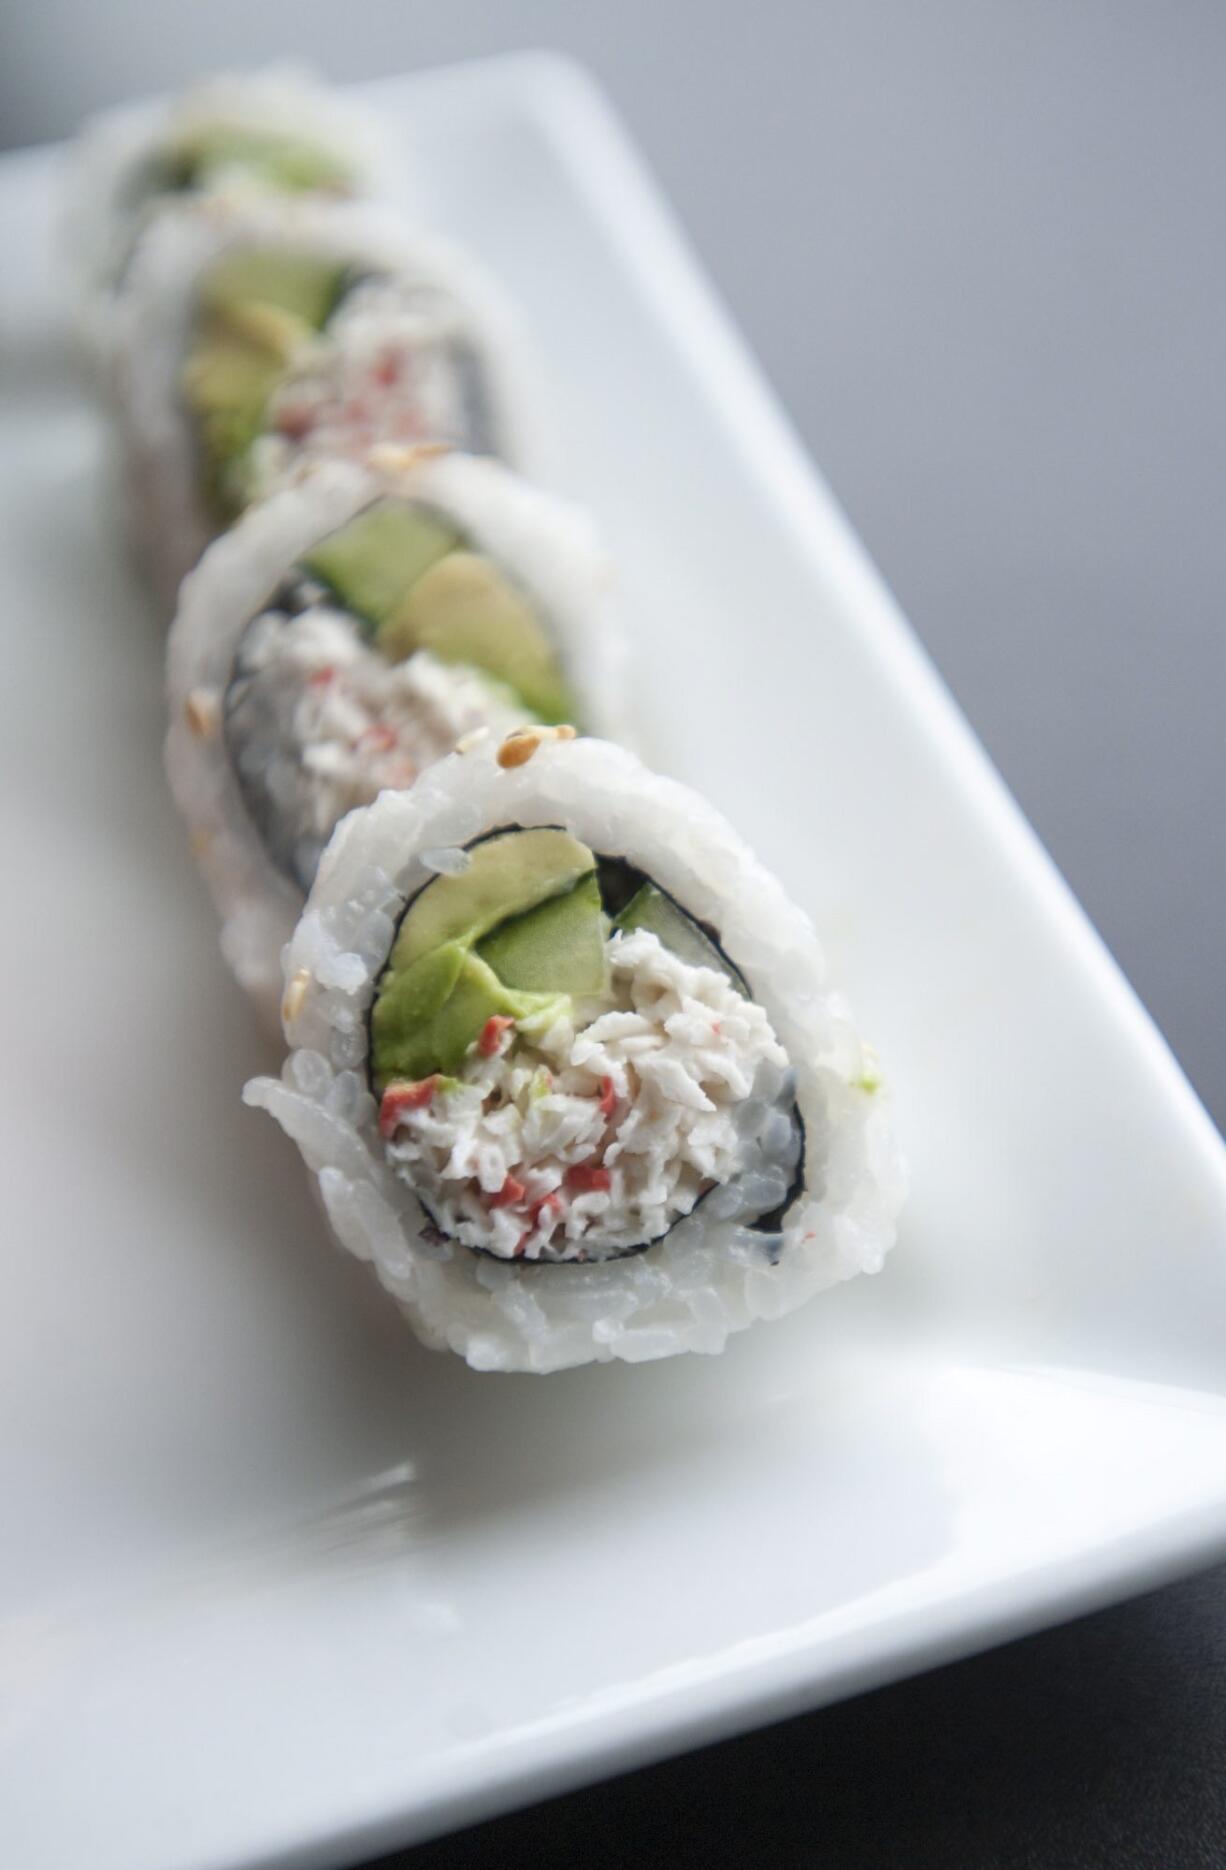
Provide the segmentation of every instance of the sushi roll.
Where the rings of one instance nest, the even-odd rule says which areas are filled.
[[[437,441],[522,464],[527,453],[522,345],[515,318],[495,285],[467,255],[432,236],[409,235],[395,218],[366,206],[263,202],[203,204],[150,229],[133,264],[116,322],[114,389],[133,540],[161,592],[169,596],[211,538],[302,462],[331,456],[364,457],[373,443]]]
[[[549,1371],[590,1361],[721,1351],[730,1333],[789,1311],[826,1286],[880,1266],[891,1243],[903,1186],[880,1076],[825,972],[813,927],[717,812],[683,785],[653,775],[626,749],[540,727],[458,751],[428,770],[409,793],[387,793],[337,828],[287,953],[283,1017],[289,1048],[281,1078],[256,1078],[245,1092],[298,1142],[339,1241],[373,1267],[427,1345],[455,1350],[478,1369]]]
[[[64,231],[80,302],[82,332],[89,348],[101,357],[108,348],[115,297],[143,234],[160,215],[197,200],[316,196],[331,199],[395,196],[401,192],[404,166],[386,124],[294,67],[273,67],[263,71],[215,76],[160,104],[131,106],[104,114],[85,128],[72,154]]]
[[[469,733],[563,720],[620,732],[621,649],[609,612],[609,570],[585,515],[525,485],[497,463],[440,451],[383,449],[373,465],[321,462],[255,508],[211,548],[184,584],[168,647],[169,726],[166,752],[170,781],[223,919],[223,948],[240,980],[276,1019],[281,957],[336,821],[386,787],[404,787]]]

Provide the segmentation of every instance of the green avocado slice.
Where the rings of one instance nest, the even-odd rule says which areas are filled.
[[[665,893],[652,883],[645,882],[614,920],[613,927],[628,933],[640,929],[654,934],[665,948],[689,965],[709,968],[723,974],[742,997],[750,998],[748,986],[743,977],[691,917]]]
[[[266,406],[293,357],[326,321],[344,287],[346,268],[314,256],[272,247],[237,248],[223,253],[204,273],[199,284],[197,325],[182,372],[183,395],[199,427],[205,497],[211,513],[220,524],[232,522],[246,501],[242,469],[245,456],[263,428]]]
[[[458,944],[448,943],[427,954],[407,968],[389,973],[382,985],[372,1011],[371,1036],[378,1075],[414,1075],[396,1071],[398,1054],[405,1037],[428,1027],[454,991],[466,959],[466,950]]]
[[[551,1015],[568,1004],[569,995],[599,992],[604,985],[604,926],[594,855],[561,828],[545,827],[507,831],[473,845],[464,871],[437,877],[408,905],[371,1013],[371,1071],[377,1091],[393,1078],[421,1079],[436,1071],[452,1076],[492,1015],[523,1021]]]
[[[170,189],[189,189],[203,185],[211,171],[224,168],[243,168],[275,189],[287,192],[348,192],[355,180],[351,166],[332,152],[305,139],[220,123],[207,125],[177,139],[162,154],[161,167]]]
[[[441,556],[407,589],[402,600],[380,621],[376,641],[389,660],[399,661],[419,649],[429,649],[443,662],[471,664],[507,684],[542,721],[554,722],[572,719],[574,711],[554,650],[530,604],[486,556],[462,548]]]
[[[545,827],[502,832],[469,847],[467,868],[454,875],[439,876],[420,891],[407,908],[391,955],[391,969],[400,970],[445,943],[459,941],[470,948],[503,922],[571,889],[582,877],[595,870],[595,857],[587,847],[560,828]]]
[[[236,517],[245,502],[239,471],[243,459],[261,431],[264,407],[281,374],[282,366],[271,353],[220,334],[199,341],[183,371],[183,394],[197,424],[200,439],[205,498],[210,512],[223,524]]]
[[[561,1011],[567,1002],[565,994],[518,992],[507,987],[484,961],[455,943],[429,954],[398,977],[395,973],[377,998],[372,1014],[372,1073],[376,1089],[381,1092],[390,1081],[401,1078],[417,1081],[436,1073],[454,1077],[491,1016],[507,1017],[519,1022]]]
[[[199,343],[184,370],[184,391],[198,417],[203,420],[213,415],[241,415],[252,406],[260,407],[279,374],[279,366],[274,358],[246,344],[219,335]]]
[[[480,943],[476,951],[506,986],[521,990],[563,992],[578,998],[601,994],[606,986],[605,924],[598,878],[593,870],[570,890],[501,923]]]
[[[377,631],[381,645],[385,620],[403,601],[413,585],[459,543],[459,534],[446,522],[422,506],[386,498],[375,503],[315,546],[303,561],[308,570],[334,592],[343,605]]]
[[[345,264],[291,248],[253,245],[235,247],[223,252],[208,268],[200,281],[199,300],[202,310],[225,317],[238,308],[256,305],[275,307],[292,314],[311,330],[320,330],[327,323],[345,286],[349,269]]]

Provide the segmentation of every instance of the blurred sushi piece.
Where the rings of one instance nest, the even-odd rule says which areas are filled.
[[[533,463],[532,433],[539,399],[519,321],[496,284],[469,255],[432,235],[411,234],[395,217],[366,206],[280,201],[203,203],[192,213],[162,219],[141,242],[117,313],[113,381],[126,507],[133,543],[161,595],[168,598],[207,544],[250,504],[313,459],[365,458],[373,444],[436,442],[525,466]]]
[[[240,981],[275,1020],[281,987],[280,960],[335,824],[384,788],[406,788],[459,741],[483,730],[497,737],[521,725],[564,722],[621,733],[623,651],[611,612],[609,569],[585,514],[527,486],[499,464],[434,449],[382,449],[368,467],[334,460],[305,467],[296,481],[249,510],[185,581],[168,648],[169,778],[223,920],[223,948]]]
[[[101,115],[85,127],[71,152],[64,213],[66,246],[76,285],[81,332],[96,362],[109,352],[116,299],[143,235],[163,214],[200,200],[271,198],[381,199],[403,207],[414,194],[406,154],[387,122],[297,67],[278,64],[259,71],[213,76],[162,102],[123,107]]]

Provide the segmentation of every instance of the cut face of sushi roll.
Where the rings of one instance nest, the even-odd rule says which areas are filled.
[[[402,787],[476,728],[504,732],[523,723],[575,713],[548,630],[496,562],[421,501],[386,494],[316,543],[297,561],[241,635],[224,698],[224,740],[248,812],[276,865],[307,892],[324,846],[340,816],[389,787]]]
[[[579,517],[528,489],[495,464],[458,456],[401,457],[381,473],[337,462],[320,465],[256,509],[210,551],[185,586],[170,645],[171,727],[166,748],[171,779],[226,920],[225,947],[244,982],[274,1006],[279,990],[279,956],[337,821],[385,789],[410,786],[428,766],[476,731],[501,735],[537,723],[607,718],[619,672],[603,607],[603,562]]]
[[[401,165],[386,128],[367,112],[295,69],[273,68],[267,71],[214,77],[161,105],[128,107],[102,116],[84,130],[73,159],[67,234],[93,339],[103,341],[110,298],[120,286],[135,249],[153,219],[190,201],[313,196],[336,200],[384,193]]]
[[[232,247],[204,270],[197,285],[194,327],[180,382],[195,430],[204,505],[216,530],[229,526],[248,503],[306,461],[324,458],[364,459],[373,445],[442,441],[477,454],[498,454],[501,441],[479,354],[455,298],[440,286],[404,272],[375,271],[281,245]]]
[[[117,412],[130,477],[137,541],[164,586],[177,580],[214,536],[252,502],[317,459],[364,459],[374,445],[436,443],[511,459],[519,455],[522,430],[512,319],[495,289],[465,257],[431,239],[411,238],[373,209],[248,203],[240,207],[213,204],[162,222],[148,234],[130,274],[117,320],[116,369]]]
[[[813,929],[716,813],[687,789],[649,773],[625,750],[540,727],[448,756],[405,794],[388,794],[346,820],[331,843],[287,955],[283,1014],[290,1051],[281,1079],[253,1081],[247,1100],[268,1109],[300,1145],[339,1239],[374,1266],[426,1343],[456,1349],[478,1368],[549,1370],[580,1362],[720,1350],[731,1332],[794,1308],[823,1286],[882,1264],[903,1189],[880,1076],[825,975]]]
[[[501,831],[468,847],[407,905],[371,1008],[369,1070],[387,1162],[416,1194],[442,1236],[503,1259],[589,1262],[649,1248],[709,1195],[716,1213],[769,1235],[769,1252],[798,1182],[804,1136],[786,1053],[745,981],[714,940],[661,887],[620,858],[601,858],[563,829],[547,827]]]
[[[325,326],[326,342],[305,345],[296,351],[268,397],[246,468],[246,487],[266,491],[307,462],[329,458],[363,459],[375,445],[410,445],[439,437],[476,454],[511,455],[516,451],[487,381],[487,364],[453,297],[440,288],[391,275],[368,275],[347,284]]]

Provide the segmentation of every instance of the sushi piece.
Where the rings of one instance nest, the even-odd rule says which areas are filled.
[[[522,465],[528,448],[522,343],[515,318],[496,286],[466,254],[431,236],[408,235],[398,220],[368,206],[265,202],[205,203],[150,229],[130,272],[116,324],[114,387],[133,539],[156,584],[168,597],[207,544],[249,504],[309,460],[335,456],[364,458],[373,443],[438,441]]]
[[[169,727],[166,752],[170,781],[223,919],[223,948],[240,980],[275,1018],[280,996],[280,959],[336,822],[386,787],[404,787],[466,735],[485,729],[499,736],[516,725],[567,720],[620,732],[621,647],[610,616],[608,568],[585,515],[523,484],[497,463],[440,451],[383,449],[373,467],[333,461],[305,468],[298,481],[257,506],[212,547],[184,585],[168,648]]]
[[[77,282],[83,337],[99,358],[108,350],[115,299],[144,231],[159,217],[198,200],[317,196],[330,199],[394,197],[403,192],[404,163],[387,127],[377,117],[294,67],[276,66],[262,71],[214,76],[159,104],[130,106],[104,114],[86,127],[73,151],[66,203],[66,241]]]
[[[813,927],[720,816],[685,786],[649,773],[628,750],[542,726],[456,752],[427,771],[410,793],[387,793],[338,827],[287,953],[283,1017],[289,1051],[281,1077],[252,1080],[245,1099],[271,1113],[300,1147],[339,1241],[373,1266],[425,1344],[455,1350],[478,1369],[549,1371],[590,1361],[721,1351],[730,1333],[789,1311],[834,1282],[879,1268],[891,1243],[903,1186],[879,1073],[826,976]]]

